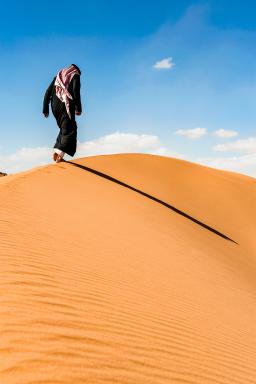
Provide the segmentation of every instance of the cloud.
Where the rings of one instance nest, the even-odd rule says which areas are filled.
[[[159,138],[154,135],[140,134],[124,133],[117,131],[117,132],[107,135],[91,141],[87,141],[83,143],[78,143],[78,150],[77,154],[80,156],[85,155],[93,155],[105,153],[132,152],[150,151],[165,152],[166,150],[162,145]]]
[[[181,129],[176,131],[175,134],[179,135],[184,136],[190,139],[198,139],[207,134],[207,130],[208,129],[204,128],[196,127],[198,128],[183,130],[185,129]]]
[[[256,137],[252,137],[250,138],[237,140],[235,141],[223,144],[219,144],[213,147],[214,152],[215,151],[222,152],[240,152],[250,154],[256,154]]]
[[[235,137],[239,135],[239,133],[233,130],[230,130],[220,129],[215,131],[214,130],[213,135],[218,137],[219,138],[230,138]]]
[[[158,70],[167,70],[171,69],[176,65],[173,61],[172,57],[167,57],[169,58],[162,59],[162,60],[155,63],[153,67]]]
[[[183,156],[170,150],[162,144],[158,136],[143,134],[123,133],[118,131],[101,137],[94,140],[83,142],[79,142],[77,150],[76,157],[90,156],[102,154],[123,153],[146,153],[183,158]],[[0,170],[4,172],[11,173],[19,172],[37,166],[44,165],[51,162],[52,149],[44,147],[39,147],[35,148],[23,148],[12,154],[4,156],[0,156]]]
[[[159,137],[155,135],[141,134],[128,133],[124,133],[117,131],[116,132],[100,137],[97,139],[78,144],[78,148],[76,156],[79,157],[95,155],[102,154],[125,153],[148,153],[158,155],[166,156],[170,156],[178,158],[184,158],[184,155],[171,150],[163,145]]]
[[[23,148],[15,152],[15,153],[3,156],[0,156],[0,170],[9,173],[14,173],[29,169],[33,167],[43,165],[49,163],[51,156],[52,152],[50,148],[44,147],[38,147],[36,148]]]
[[[168,147],[164,146],[159,137],[155,135],[127,133],[116,132],[88,141],[78,143],[78,149],[76,157],[81,157],[104,154],[121,153],[147,153],[166,156],[170,156],[185,159],[185,156],[170,150]],[[19,150],[12,154],[4,156],[0,156],[0,171],[10,173],[14,173],[29,169],[33,167],[51,163],[52,149],[45,147],[39,147],[35,148],[24,148]],[[253,153],[248,153],[240,155],[225,157],[192,158],[188,160],[205,165],[221,169],[239,172],[256,177],[256,149]],[[239,141],[245,142],[246,140]]]
[[[227,157],[218,157],[204,158],[200,158],[196,159],[196,162],[206,166],[210,166],[215,168],[220,169],[237,172],[245,174],[256,177],[256,153],[254,154],[250,154],[237,156]]]

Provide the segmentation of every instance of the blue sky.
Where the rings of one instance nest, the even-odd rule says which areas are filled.
[[[78,119],[80,144],[77,156],[117,152],[147,152],[179,157],[221,168],[234,170],[256,176],[256,119],[255,108],[256,80],[255,55],[256,21],[254,17],[256,6],[252,1],[164,1],[125,1],[111,0],[77,1],[73,4],[65,0],[52,2],[45,0],[42,5],[31,1],[16,1],[2,5],[0,18],[1,78],[1,101],[2,115],[0,133],[0,170],[14,172],[51,161],[49,152],[57,133],[56,125],[52,117],[46,120],[41,115],[43,93],[58,70],[70,63],[77,63],[82,69],[82,98],[85,113]]]

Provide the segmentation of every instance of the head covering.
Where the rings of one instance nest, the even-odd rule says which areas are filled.
[[[65,68],[58,72],[55,82],[56,94],[59,99],[63,102],[65,103],[66,109],[69,117],[71,118],[71,116],[69,108],[69,99],[73,99],[72,95],[68,92],[68,88],[75,74],[81,75],[79,74],[81,73],[79,69],[79,68],[72,64],[69,67]]]
[[[79,72],[80,76],[81,75],[81,71],[79,67],[77,65],[73,64],[71,64],[72,66],[76,68]]]

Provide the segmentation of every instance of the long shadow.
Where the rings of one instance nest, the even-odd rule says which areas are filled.
[[[96,170],[89,167],[85,166],[69,161],[65,161],[65,163],[68,163],[87,171],[109,180],[140,194],[164,206],[182,216],[197,224],[211,232],[223,238],[236,244],[239,244],[224,234],[209,226],[184,212],[169,204],[157,198],[127,184],[113,177]]]

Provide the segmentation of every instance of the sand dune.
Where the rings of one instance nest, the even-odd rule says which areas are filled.
[[[256,383],[256,241],[255,237],[256,215],[256,179],[165,157],[140,154],[120,154],[77,159],[74,165],[68,162],[41,167],[31,171],[1,178],[0,185],[1,297],[0,314],[1,343],[0,352],[0,384],[101,383],[153,384],[164,383],[219,383]]]

